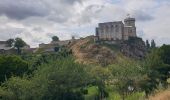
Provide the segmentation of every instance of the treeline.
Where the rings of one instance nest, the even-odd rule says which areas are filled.
[[[165,89],[168,85],[167,80],[170,76],[170,45],[164,45],[161,47],[152,49],[148,55],[143,61],[139,61],[124,57],[120,58],[116,63],[103,67],[96,65],[90,65],[77,63],[71,53],[72,52],[65,49],[56,53],[37,54],[17,55],[4,55],[0,56],[0,80],[1,84],[0,89],[0,99],[5,100],[100,100],[105,99],[122,100],[136,100],[141,99],[146,97],[161,85]]]

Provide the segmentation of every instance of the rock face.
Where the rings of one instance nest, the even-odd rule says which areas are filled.
[[[130,38],[128,39],[130,40],[125,41],[120,44],[121,46],[120,45],[120,50],[125,56],[137,59],[142,59],[146,56],[147,52],[147,47],[146,49],[145,42],[140,38],[132,37]]]

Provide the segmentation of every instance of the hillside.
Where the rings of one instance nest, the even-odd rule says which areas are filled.
[[[118,44],[114,44],[100,43],[95,43],[94,41],[94,37],[92,36],[87,37],[82,39],[80,39],[70,44],[69,47],[72,51],[74,56],[76,57],[76,61],[82,63],[89,64],[93,63],[94,64],[99,64],[103,66],[113,63],[117,62],[119,59],[127,57],[128,58],[140,59],[144,58],[146,54],[146,50],[145,45],[143,41],[139,39],[126,41],[122,42]]]
[[[98,63],[103,65],[103,66],[111,63],[115,60],[116,54],[114,51],[109,48],[95,43],[93,37],[86,37],[88,38],[81,39],[73,43],[69,46],[72,51],[74,56],[77,58],[76,61],[82,63],[88,63],[92,64],[91,63],[95,64]]]

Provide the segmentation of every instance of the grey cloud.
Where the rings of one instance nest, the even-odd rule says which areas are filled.
[[[57,22],[58,23],[63,23],[68,21],[70,17],[71,19],[72,15],[72,14],[70,10],[65,10],[65,12],[59,11],[61,12],[58,11],[54,14],[53,15],[49,15],[47,18],[48,20]]]
[[[6,39],[17,37],[15,36],[23,32],[24,30],[25,29],[17,28],[6,28],[4,29],[0,28],[0,40],[8,40]]]
[[[154,19],[154,17],[150,14],[148,14],[143,11],[135,11],[134,16],[138,21],[150,21]]]
[[[60,0],[61,2],[69,4],[74,4],[75,2],[82,3],[83,0]]]
[[[36,27],[32,29],[34,30],[32,31],[40,32],[44,32],[44,30],[40,27]]]
[[[97,18],[104,7],[104,5],[89,5],[89,7],[88,5],[82,13],[81,16],[78,21],[80,25],[87,24],[91,23],[93,20]]]
[[[91,5],[87,7],[86,10],[87,11],[92,11],[94,13],[100,13],[101,11],[104,7],[104,5]]]
[[[39,1],[41,0],[11,0],[13,1],[9,0],[1,0],[0,3],[0,15],[5,15],[10,18],[20,20],[24,19],[28,17],[35,16],[44,16],[48,15],[49,9],[41,2]]]

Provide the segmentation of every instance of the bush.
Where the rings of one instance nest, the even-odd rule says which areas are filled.
[[[12,75],[17,76],[21,76],[28,71],[28,63],[20,58],[19,56],[0,56],[0,82],[2,82],[6,79],[10,78]]]
[[[73,60],[72,57],[67,57],[69,58],[62,58],[54,60],[50,60],[49,62],[38,67],[38,69],[34,71],[33,77],[29,78],[25,77],[21,78],[17,77],[13,77],[11,78],[2,85],[4,89],[5,93],[4,91],[4,95],[2,95],[2,98],[9,97],[9,95],[6,95],[6,93],[12,93],[15,100],[69,100],[83,100],[84,98],[84,96],[83,96],[86,91],[82,91],[82,88],[85,88],[90,82],[90,78],[88,74],[84,69],[85,65],[79,64],[74,62],[74,58]]]

